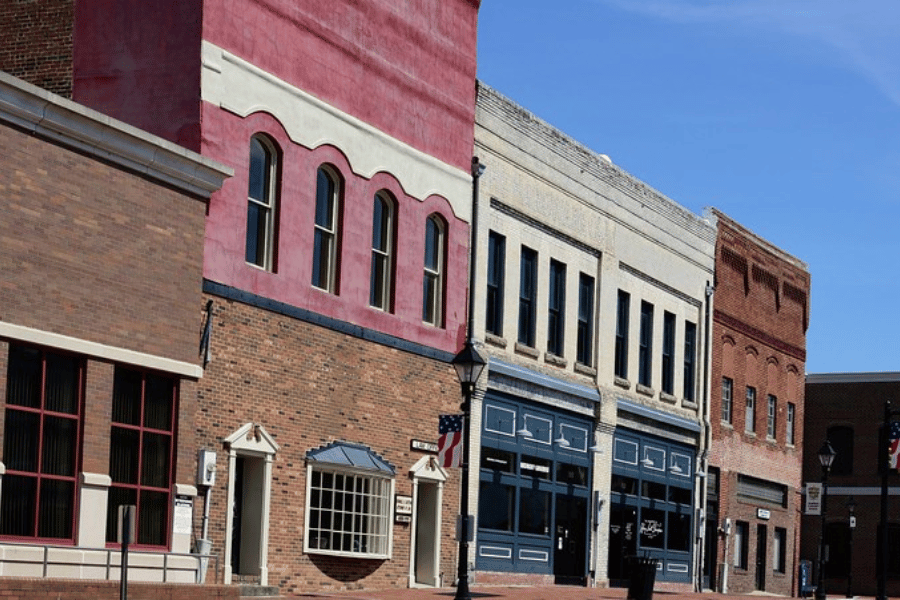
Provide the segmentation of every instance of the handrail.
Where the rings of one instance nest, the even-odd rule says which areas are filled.
[[[111,580],[114,554],[121,554],[121,551],[109,548],[96,548],[62,545],[44,545],[4,540],[0,542],[0,547],[9,546],[37,549],[42,549],[42,578],[48,578],[48,570],[50,565],[65,566],[87,566],[106,567],[106,580]],[[196,560],[196,568],[195,572],[199,572],[203,559],[214,560],[213,579],[212,583],[219,583],[220,565],[220,554],[173,553],[173,552],[137,550],[129,549],[129,555],[157,556],[161,555],[163,560],[162,571],[162,583],[168,582],[169,558],[174,557],[192,558]],[[51,549],[79,552],[106,552],[105,564],[87,564],[80,562],[62,560],[50,561],[49,554]],[[33,560],[10,558],[0,555],[0,564],[37,564]],[[174,568],[170,570],[189,571],[189,569],[179,568]]]

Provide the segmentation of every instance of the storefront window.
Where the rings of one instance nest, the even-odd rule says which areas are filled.
[[[586,486],[588,482],[588,471],[587,467],[573,464],[558,462],[556,469],[556,482],[581,486]]]
[[[511,452],[490,448],[482,448],[481,463],[481,468],[506,473],[510,473],[514,472],[514,466],[515,454]]]
[[[519,533],[523,533],[539,535],[549,535],[550,511],[550,493],[544,491],[520,488],[519,519]]]
[[[514,499],[514,487],[493,482],[482,481],[480,485],[480,493],[481,499],[479,504],[478,519],[479,527],[489,529],[504,531],[512,531]]]
[[[686,552],[690,550],[691,528],[691,519],[689,515],[672,513],[668,513],[667,546],[669,550],[680,551]]]
[[[692,492],[690,488],[684,488],[673,486],[668,487],[668,498],[669,502],[685,505],[690,505],[691,503]]]
[[[642,496],[649,499],[665,501],[666,499],[666,488],[665,484],[648,481],[642,481]]]
[[[522,455],[520,466],[522,476],[533,477],[543,479],[550,479],[551,467],[551,460],[526,455]]]
[[[620,475],[613,474],[611,482],[611,491],[627,495],[637,495],[638,482],[637,479]]]
[[[665,540],[665,512],[661,510],[645,508],[641,511],[640,534],[640,543],[642,547],[659,548],[663,548]]]

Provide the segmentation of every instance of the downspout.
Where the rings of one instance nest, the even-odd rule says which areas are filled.
[[[702,407],[703,431],[703,437],[701,445],[700,462],[697,466],[699,511],[697,529],[697,546],[698,550],[695,554],[697,558],[695,570],[696,576],[696,592],[703,592],[703,569],[706,546],[705,542],[707,501],[708,471],[708,458],[711,445],[711,438],[709,384],[711,375],[711,333],[712,323],[711,319],[713,296],[715,290],[714,286],[707,280],[705,290],[704,343]]]

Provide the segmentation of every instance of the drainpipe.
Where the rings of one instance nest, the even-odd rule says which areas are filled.
[[[700,464],[697,465],[698,487],[698,511],[696,564],[695,569],[696,579],[695,592],[703,592],[703,568],[706,546],[705,542],[707,501],[708,472],[707,468],[709,451],[711,444],[711,438],[709,384],[711,375],[711,309],[715,288],[707,280],[705,288],[704,343],[704,354],[702,404],[703,433],[701,443]]]

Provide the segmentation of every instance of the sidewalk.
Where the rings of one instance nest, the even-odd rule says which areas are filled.
[[[473,600],[485,599],[490,600],[625,600],[627,593],[626,588],[591,588],[575,586],[549,586],[543,587],[509,586],[473,586],[470,591]],[[453,600],[456,588],[398,589],[381,591],[333,592],[300,593],[292,596],[298,598],[309,598],[347,600]],[[746,600],[775,597],[761,594],[743,595],[723,595],[713,592],[699,593],[654,591],[654,600]]]

